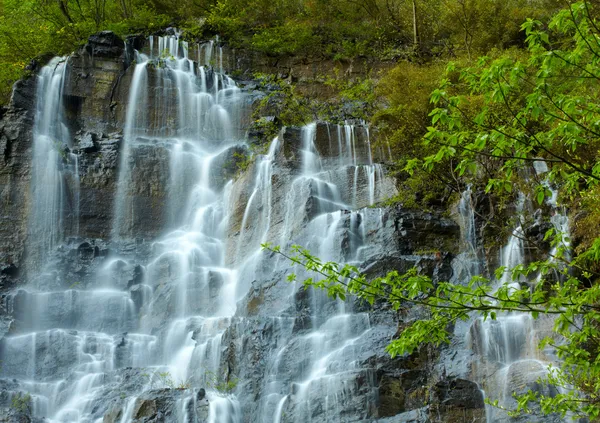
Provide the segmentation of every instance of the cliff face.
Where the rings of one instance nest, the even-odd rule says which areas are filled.
[[[223,72],[230,63],[243,72],[254,61],[220,51],[216,43],[190,47],[170,37],[123,42],[109,33],[100,33],[75,55],[51,62],[52,67],[15,86],[12,102],[0,119],[0,188],[2,197],[0,223],[0,262],[3,299],[0,400],[8,418],[38,419],[44,417],[60,421],[146,422],[367,421],[450,421],[467,416],[469,421],[485,421],[483,398],[476,383],[442,374],[434,351],[422,351],[410,357],[389,358],[384,347],[404,323],[422,317],[423,310],[407,309],[401,315],[379,304],[372,311],[363,304],[329,299],[325,294],[284,282],[290,271],[309,276],[281,258],[259,250],[263,241],[287,247],[297,242],[327,260],[353,262],[372,277],[393,269],[406,270],[415,265],[438,281],[452,277],[452,254],[458,253],[459,225],[441,216],[394,207],[368,207],[394,194],[395,186],[370,143],[368,129],[359,125],[336,125],[320,122],[301,128],[287,128],[250,161],[250,147],[243,141],[253,104],[265,95],[251,88],[240,89]],[[41,141],[52,141],[47,160],[57,159],[47,172],[57,183],[40,176],[47,163],[36,155]],[[52,80],[57,84],[58,111],[44,110]],[[7,409],[26,392],[32,393],[28,410]],[[38,123],[49,119],[46,130]]]
[[[15,85],[13,100],[9,108],[2,111],[2,119],[0,123],[0,147],[2,151],[2,167],[0,171],[0,186],[2,198],[1,204],[2,212],[2,223],[0,227],[0,261],[2,265],[2,281],[4,289],[10,287],[11,279],[18,275],[18,270],[22,267],[24,243],[26,236],[26,222],[29,205],[29,189],[31,145],[35,98],[35,80],[25,80]]]

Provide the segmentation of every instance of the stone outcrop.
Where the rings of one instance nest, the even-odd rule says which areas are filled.
[[[207,423],[209,411],[208,413],[209,402],[202,394],[203,390],[195,393],[193,400],[189,401],[188,406],[181,410],[181,400],[185,398],[186,389],[180,389],[173,388],[169,389],[164,389],[148,391],[142,396],[136,399],[131,409],[130,421],[133,423],[159,423],[171,421],[176,421],[181,417],[181,412],[194,413],[196,417],[195,421],[199,423]],[[106,413],[103,419],[103,423],[119,423],[123,417],[121,408],[116,408]]]

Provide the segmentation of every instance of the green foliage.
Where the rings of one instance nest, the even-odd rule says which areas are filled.
[[[434,62],[422,65],[413,63],[401,62],[387,73],[378,83],[375,92],[386,103],[387,107],[380,110],[374,115],[372,122],[378,128],[380,137],[390,146],[394,157],[416,157],[422,151],[421,138],[426,133],[429,119],[428,115],[432,108],[429,102],[429,95],[437,85],[443,73],[444,66],[443,62]]]
[[[375,88],[377,83],[376,79],[369,76],[362,78],[351,79],[343,77],[340,73],[339,68],[336,68],[333,77],[326,77],[324,81],[325,85],[331,87],[335,90],[337,100],[342,104],[348,104],[352,103],[357,106],[353,117],[367,121],[371,119],[379,103],[377,94]]]
[[[372,125],[377,129],[377,144],[384,149],[388,149],[396,161],[394,168],[398,181],[399,194],[389,201],[398,202],[409,208],[426,208],[443,205],[441,199],[448,199],[452,191],[456,189],[456,180],[449,174],[450,166],[440,167],[431,172],[413,172],[412,176],[402,171],[408,160],[425,157],[433,151],[435,147],[423,147],[422,138],[426,133],[429,120],[429,114],[432,109],[429,99],[430,93],[437,85],[444,70],[444,65],[439,60],[424,64],[401,62],[382,77],[375,87],[375,95],[386,105],[376,110],[371,120]]]
[[[169,371],[156,371],[151,374],[147,373],[142,374],[142,376],[148,378],[151,387],[165,387],[169,389],[176,389],[183,390],[191,388],[191,379],[183,380],[175,380]]]
[[[461,50],[466,52],[468,56],[485,53],[494,48],[504,49],[514,46],[522,46],[524,39],[520,26],[528,18],[546,20],[563,5],[560,1],[533,2],[526,0],[507,0],[503,1],[487,0],[465,0],[449,1],[444,1],[445,11],[441,17],[443,21],[442,26],[451,29],[451,34],[448,38],[447,42]]]
[[[564,415],[567,411],[597,419],[600,412],[598,377],[600,373],[599,352],[600,333],[598,329],[600,287],[597,283],[600,241],[598,226],[590,223],[598,221],[597,194],[600,172],[598,164],[600,107],[600,87],[597,9],[586,1],[573,3],[554,16],[546,27],[539,21],[530,18],[522,25],[527,35],[528,55],[525,59],[506,56],[494,60],[484,56],[474,67],[460,68],[452,64],[448,67],[448,76],[432,94],[431,101],[436,107],[431,113],[432,126],[428,130],[425,143],[436,146],[435,154],[410,162],[406,169],[412,170],[419,166],[431,170],[439,163],[450,159],[458,163],[455,170],[460,175],[476,177],[483,167],[486,172],[486,191],[493,193],[511,192],[523,175],[522,170],[538,159],[544,159],[551,169],[543,178],[532,180],[530,189],[539,205],[551,195],[546,185],[549,181],[561,188],[563,200],[574,200],[585,217],[578,222],[587,230],[584,236],[576,229],[584,242],[576,246],[577,256],[570,261],[564,246],[569,240],[552,229],[545,236],[557,249],[555,254],[546,261],[511,270],[513,274],[537,272],[548,276],[549,269],[562,275],[563,283],[552,282],[540,283],[532,290],[514,291],[526,305],[534,319],[540,314],[556,313],[555,332],[566,340],[558,346],[552,339],[545,339],[540,346],[552,345],[563,362],[561,368],[553,368],[544,383],[571,389],[552,398],[531,392],[519,398],[516,412],[529,412],[531,403],[538,404],[545,413],[558,412]],[[501,293],[502,305],[514,305],[514,295]]]
[[[260,124],[264,124],[264,128],[275,132],[267,134],[273,137],[281,126],[299,126],[312,121],[315,117],[314,105],[306,98],[297,94],[294,85],[285,80],[277,79],[274,75],[258,74],[254,74],[255,78],[259,81],[260,87],[271,92],[262,99],[254,111],[254,118]],[[279,125],[275,125],[271,122],[265,121],[260,121],[262,116],[276,116],[279,121]]]
[[[519,26],[526,17],[545,18],[556,6],[557,0],[542,0],[535,2],[524,0],[511,0],[500,2],[489,0],[415,0],[416,16],[413,12],[413,2],[405,0],[368,0],[358,3],[347,0],[280,0],[276,1],[258,0],[221,0],[205,7],[207,14],[207,28],[226,37],[238,47],[253,47],[274,56],[294,54],[324,55],[337,60],[351,60],[363,56],[377,56],[390,59],[403,58],[415,58],[413,25],[417,25],[419,44],[417,54],[436,55],[444,52],[455,55],[457,51],[486,51],[494,47],[506,47],[522,43],[523,39],[519,32]]]
[[[215,373],[207,369],[205,372],[206,383],[208,388],[213,389],[224,394],[228,394],[234,391],[238,384],[238,378],[229,379],[231,378],[221,378]]]
[[[500,278],[507,272],[512,282],[534,274],[552,278],[559,272],[566,278],[565,283],[538,284],[533,288],[516,288],[507,282],[495,289],[495,281],[476,275],[466,286],[444,282],[434,284],[430,277],[419,274],[415,268],[404,274],[393,271],[382,277],[369,280],[354,266],[322,261],[300,246],[292,246],[292,255],[282,252],[280,248],[263,243],[263,248],[278,254],[316,274],[317,278],[309,278],[303,281],[305,286],[326,290],[330,297],[344,300],[350,293],[373,305],[376,301],[385,300],[396,310],[422,305],[429,313],[429,318],[413,321],[386,348],[391,357],[413,353],[426,343],[436,346],[449,342],[452,335],[450,329],[456,322],[470,319],[472,313],[480,314],[484,320],[497,318],[499,314],[509,312],[530,313],[534,319],[544,315],[556,315],[554,331],[567,342],[557,342],[557,337],[548,337],[542,341],[540,348],[550,345],[557,350],[565,365],[560,368],[552,367],[549,376],[541,382],[565,388],[577,387],[579,391],[572,390],[549,397],[530,392],[520,398],[516,413],[531,412],[530,402],[539,403],[544,413],[560,413],[564,416],[567,412],[594,417],[600,410],[599,386],[600,366],[594,365],[597,354],[596,350],[590,351],[590,344],[595,346],[600,339],[600,329],[597,324],[600,317],[600,286],[586,287],[582,281],[568,275],[569,267],[563,266],[560,260],[535,262],[512,269],[499,268],[495,277]],[[295,273],[287,276],[290,283],[296,280]]]
[[[166,0],[87,0],[73,1],[4,0],[0,17],[0,94],[4,103],[14,81],[25,74],[23,68],[33,58],[46,53],[67,54],[84,43],[90,34],[107,29],[121,35],[152,32],[173,24],[180,25],[187,40],[197,40],[220,34],[233,47],[254,49],[274,57],[294,55],[305,57],[323,57],[350,63],[357,58],[376,57],[387,60],[402,58],[412,60],[444,54],[452,56],[463,51],[486,51],[491,48],[523,44],[517,26],[524,16],[542,19],[558,0],[541,0],[534,2],[515,0],[500,2],[489,0],[463,0],[456,2],[445,0],[415,0],[417,14],[413,15],[412,2],[405,0],[369,0],[358,3],[346,0],[181,0],[174,3]],[[413,42],[413,23],[418,26],[419,46],[416,52]]]
[[[252,164],[254,160],[254,156],[241,153],[240,153],[236,151],[233,154],[233,158],[236,164],[238,172],[243,172],[248,169],[248,167]]]
[[[573,244],[576,245],[575,252],[580,253],[584,252],[593,245],[600,223],[600,186],[596,186],[581,192],[579,197],[573,202],[571,216],[572,214],[572,230]],[[600,262],[594,266],[594,272],[600,272]],[[593,263],[589,263],[588,266],[593,266]]]
[[[61,55],[68,54],[83,44],[92,33],[107,29],[123,36],[131,32],[149,32],[166,26],[173,18],[138,0],[81,0],[77,2],[70,2],[66,0],[59,0],[51,2],[32,0],[19,1],[15,0],[4,0],[1,6],[0,23],[0,104],[7,101],[11,85],[18,79],[26,74],[24,69],[31,59],[50,53]]]
[[[385,205],[393,205],[400,204],[403,208],[430,211],[437,207],[444,206],[446,202],[450,198],[451,192],[448,188],[450,183],[442,179],[437,179],[438,174],[422,171],[416,171],[408,178],[403,174],[397,175],[398,179],[397,183],[398,193],[392,197],[385,201]]]
[[[246,22],[245,10],[237,8],[233,1],[218,1],[215,7],[211,8],[206,20],[207,27],[212,31],[223,35],[235,45],[239,43],[243,35],[244,29]]]
[[[257,50],[271,55],[278,56],[297,54],[306,54],[320,42],[319,38],[312,34],[311,27],[303,23],[287,21],[283,25],[266,29],[253,35],[251,46]]]
[[[540,157],[551,166],[547,177],[550,182],[560,183],[566,196],[577,196],[583,187],[594,187],[600,180],[600,168],[597,164],[597,153],[600,146],[596,126],[600,118],[597,89],[600,85],[600,77],[595,68],[598,58],[589,41],[595,38],[592,22],[585,24],[585,3],[576,3],[571,8],[556,15],[549,25],[558,33],[554,46],[549,43],[549,33],[540,29],[541,23],[529,19],[523,26],[527,31],[530,55],[526,62],[506,56],[495,60],[483,57],[475,67],[462,69],[457,83],[446,78],[432,94],[431,101],[436,107],[431,113],[432,124],[425,138],[427,145],[436,145],[436,152],[422,160],[409,163],[408,171],[420,164],[426,169],[432,169],[437,163],[449,158],[459,161],[456,170],[461,174],[473,174],[481,164],[482,156],[489,162],[488,172],[496,171],[487,181],[486,191],[510,191],[520,170]],[[535,192],[539,204],[550,193],[541,181],[537,181]],[[470,107],[474,99],[483,98],[483,106],[474,108]],[[447,71],[455,72],[455,64],[450,64]],[[559,44],[570,42],[565,50]],[[572,12],[577,24],[569,20]]]
[[[30,412],[31,408],[31,395],[28,393],[20,393],[20,392],[12,397],[11,404],[10,408],[20,413],[26,413]]]

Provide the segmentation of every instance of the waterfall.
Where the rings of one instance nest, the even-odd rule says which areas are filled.
[[[555,230],[556,235],[560,236],[561,238],[560,242],[553,246],[549,254],[550,260],[553,262],[560,258],[567,263],[570,259],[569,220],[565,208],[558,205],[558,190],[550,184],[548,180],[544,179],[542,183],[551,193],[550,197],[546,201],[552,210],[552,215],[550,220]],[[539,175],[548,171],[546,162],[535,161],[534,164],[538,165],[534,168]],[[558,256],[560,250],[560,257]]]
[[[375,368],[364,356],[373,342],[383,346],[396,328],[372,321],[368,313],[355,310],[353,300],[331,299],[323,292],[284,282],[290,264],[261,250],[261,242],[280,243],[287,253],[292,242],[301,244],[324,260],[359,264],[386,249],[375,235],[386,219],[385,210],[371,207],[396,191],[372,153],[368,128],[363,124],[334,125],[316,121],[301,128],[296,142],[287,130],[272,140],[264,154],[255,154],[247,170],[237,174],[229,169],[241,151],[246,152],[244,125],[251,101],[223,71],[226,58],[218,40],[207,42],[194,50],[176,36],[150,37],[145,50],[136,51],[134,64],[127,70],[128,90],[113,207],[110,247],[101,255],[88,239],[77,248],[90,252],[93,276],[80,281],[78,272],[65,272],[60,261],[50,261],[49,272],[64,273],[65,283],[44,288],[30,283],[6,296],[4,305],[18,321],[18,330],[0,343],[0,376],[13,380],[14,392],[30,392],[34,415],[52,423],[135,422],[141,406],[159,395],[169,395],[173,412],[168,421],[225,423],[306,421],[318,414],[323,421],[338,421],[351,406],[354,414],[367,418],[378,398]],[[64,234],[77,235],[79,157],[66,149],[72,142],[62,105],[62,88],[68,75],[66,58],[55,59],[40,72],[34,135],[32,234],[39,234],[39,257],[47,257],[53,249],[69,252]],[[252,342],[267,342],[255,364],[246,364],[253,356]],[[253,366],[263,366],[264,373],[252,376]],[[261,295],[270,295],[267,303],[257,308]],[[310,276],[301,268],[295,269],[301,278]],[[259,396],[246,391],[257,388]]]
[[[495,319],[475,317],[467,334],[467,343],[477,355],[477,359],[472,363],[469,376],[478,382],[484,389],[484,395],[492,400],[499,400],[500,405],[507,408],[512,408],[517,404],[512,396],[512,392],[524,393],[523,389],[543,389],[536,384],[537,379],[546,375],[549,364],[554,362],[555,358],[551,352],[538,350],[539,342],[552,327],[552,317],[542,316],[534,321],[530,313],[514,312],[498,312]],[[515,209],[520,220],[515,226],[506,244],[500,251],[499,266],[504,268],[504,272],[492,287],[494,291],[505,285],[515,289],[521,289],[529,283],[522,275],[515,281],[512,277],[512,269],[519,265],[527,265],[525,254],[526,243],[524,231],[520,222],[525,202],[525,196],[520,192]],[[459,211],[463,221],[463,236],[467,253],[477,242],[477,237],[473,235],[472,212],[469,205],[470,186],[462,195],[459,205]],[[556,203],[556,191],[552,190],[552,197],[548,202],[554,211],[551,221],[557,230],[568,234],[568,222],[558,210]],[[491,406],[486,406],[486,417],[488,422],[506,422],[511,421],[506,412]],[[549,253],[550,261],[555,253],[554,249]],[[541,281],[541,276],[537,276],[535,283]],[[535,170],[543,169],[539,164]]]

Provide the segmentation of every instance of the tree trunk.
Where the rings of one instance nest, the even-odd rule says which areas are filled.
[[[73,21],[69,14],[68,9],[66,4],[66,0],[64,3],[63,0],[57,0],[58,5],[61,12],[65,17],[69,23],[73,23]]]
[[[121,0],[121,4],[123,12],[123,15],[126,19],[130,17],[128,12],[127,7],[125,0]]]
[[[415,51],[420,51],[420,43],[418,27],[417,14],[417,9],[416,0],[412,0],[413,22],[413,46]]]

